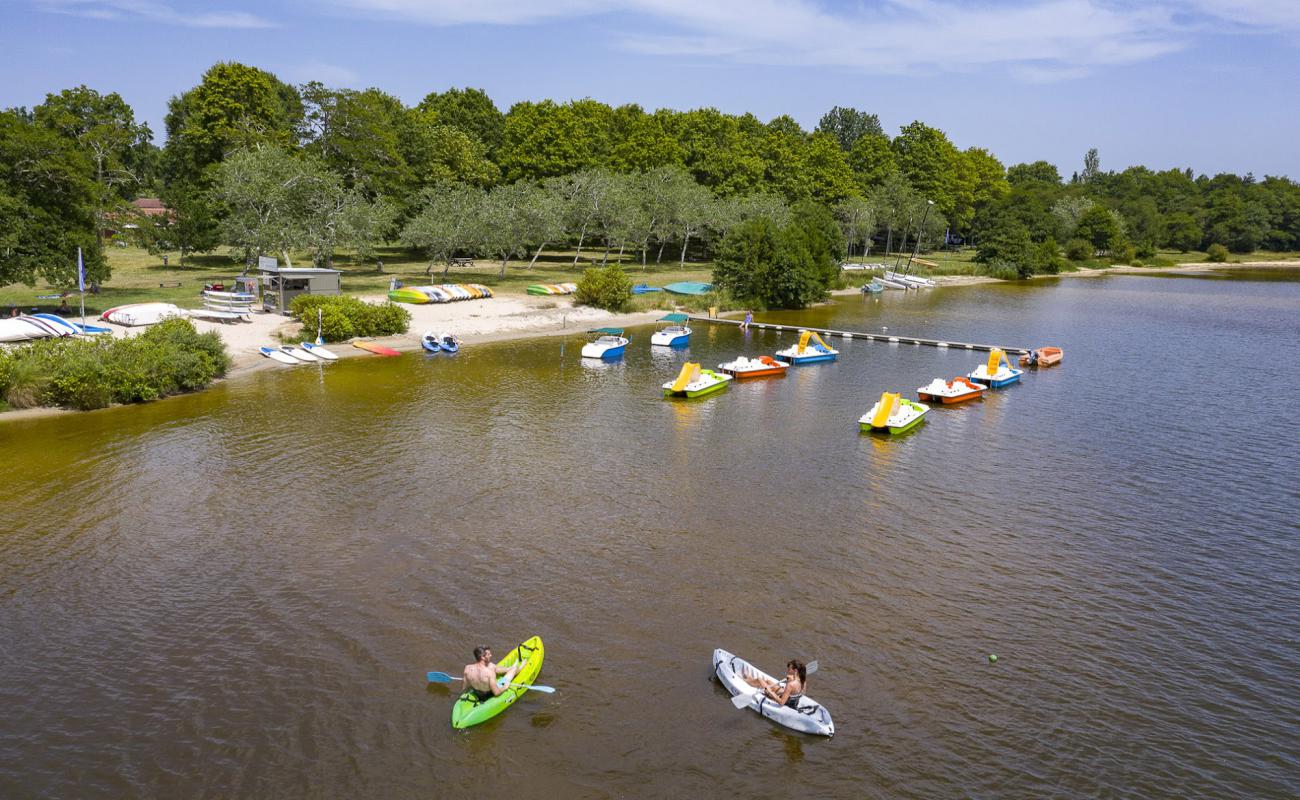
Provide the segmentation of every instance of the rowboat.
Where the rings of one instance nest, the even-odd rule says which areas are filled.
[[[724,389],[733,378],[728,374],[700,368],[699,363],[685,363],[676,379],[663,384],[664,396],[693,398]]]
[[[621,328],[598,328],[587,332],[598,335],[596,339],[584,345],[580,355],[584,358],[607,360],[615,360],[623,356],[629,340]]]
[[[779,361],[769,356],[761,356],[755,360],[741,356],[732,361],[718,365],[718,369],[733,376],[737,380],[762,377],[784,376],[790,365],[785,362]]]
[[[684,347],[689,344],[689,338],[692,332],[691,328],[684,324],[689,318],[686,314],[674,313],[666,316],[657,321],[670,323],[668,326],[653,333],[651,339],[651,346]]]
[[[1063,357],[1063,350],[1058,347],[1041,347],[1021,356],[1019,362],[1021,366],[1038,367],[1047,367],[1059,364]]]
[[[776,356],[792,364],[806,364],[831,361],[837,360],[838,351],[832,348],[814,332],[801,329],[799,341],[790,347],[776,352]]]
[[[745,660],[722,649],[716,649],[713,654],[713,662],[715,673],[721,683],[734,697],[744,694],[750,695],[749,708],[762,716],[789,728],[805,733],[830,737],[834,735],[834,726],[830,713],[821,705],[805,695],[801,696],[793,707],[777,703],[760,690],[752,686],[743,679],[746,674],[781,685],[784,681],[777,681]]]
[[[353,341],[353,346],[381,356],[398,356],[402,354],[398,351],[393,349],[373,342],[361,340]]]
[[[1002,388],[1020,380],[1024,370],[1012,368],[1003,349],[994,348],[990,353],[986,364],[982,364],[966,376],[970,380],[983,384],[991,388]]]
[[[861,431],[866,432],[887,432],[895,435],[907,432],[922,423],[929,410],[928,406],[903,398],[898,393],[884,392],[876,404],[859,420]]]
[[[975,383],[965,377],[957,377],[947,381],[940,378],[936,378],[926,386],[918,388],[917,392],[920,400],[928,402],[937,402],[943,404],[954,404],[980,398],[987,389],[986,385]]]
[[[498,678],[498,684],[506,687],[501,694],[482,700],[471,690],[461,694],[452,708],[451,721],[453,728],[464,729],[484,722],[502,713],[528,690],[528,685],[533,684],[540,672],[544,658],[544,648],[541,638],[534,636],[513,649],[497,663],[508,668],[518,663],[523,664],[507,685],[504,675]]]

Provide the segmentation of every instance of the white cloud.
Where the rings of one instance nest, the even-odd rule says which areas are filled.
[[[36,0],[37,7],[47,11],[104,20],[144,21],[200,28],[227,28],[242,29],[274,27],[273,23],[244,11],[221,11],[181,12],[164,3],[151,0]]]

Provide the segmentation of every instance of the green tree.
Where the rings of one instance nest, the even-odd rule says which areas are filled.
[[[1108,252],[1124,242],[1124,230],[1118,215],[1100,204],[1094,204],[1086,209],[1080,216],[1074,235],[1090,242],[1098,251]]]
[[[850,252],[854,246],[862,245],[861,261],[865,262],[876,227],[878,210],[873,201],[860,197],[850,197],[836,206],[835,213],[843,234],[846,247]]]
[[[646,114],[638,105],[624,105],[613,110],[610,121],[611,126],[609,152],[604,164],[616,172],[640,172],[682,163],[683,155],[681,145],[664,128],[663,120],[660,116]]]
[[[884,131],[877,116],[852,108],[836,106],[821,117],[816,129],[817,132],[828,134],[834,137],[843,151],[848,152],[852,151],[856,143],[864,136],[885,137]]]
[[[94,201],[96,230],[102,248],[102,233],[108,226],[110,217],[115,211],[121,215],[128,200],[152,177],[148,172],[152,165],[150,141],[153,135],[146,124],[136,123],[132,108],[116,93],[103,95],[83,85],[57,94],[47,94],[45,102],[33,110],[34,121],[74,143],[90,160],[96,193]]]
[[[401,233],[402,241],[425,252],[429,260],[428,274],[432,274],[435,262],[442,261],[445,265],[443,274],[444,280],[450,265],[449,259],[456,254],[472,251],[478,244],[478,229],[484,197],[484,190],[462,183],[445,181],[428,187],[421,192],[417,206],[419,210],[405,225]]]
[[[19,282],[32,286],[39,276],[56,286],[76,285],[76,248],[82,248],[88,282],[97,283],[108,279],[109,267],[96,238],[96,214],[100,197],[90,161],[74,141],[34,122],[30,114],[17,109],[0,112],[0,285]]]
[[[271,145],[259,145],[231,153],[217,168],[212,193],[225,212],[220,224],[221,241],[242,253],[245,264],[251,266],[256,257],[268,253],[278,253],[288,265],[290,250],[308,245],[308,229],[315,196],[322,194],[336,194],[342,190],[340,178],[315,157],[295,157],[283,148]]]
[[[866,194],[884,183],[888,176],[898,173],[898,166],[888,136],[869,134],[858,138],[849,154],[848,160],[861,192]]]
[[[903,127],[900,135],[893,140],[892,147],[898,166],[913,188],[924,198],[934,200],[938,211],[951,220],[963,221],[954,216],[960,210],[968,210],[972,207],[969,195],[973,192],[973,181],[966,172],[960,153],[941,130],[925,125],[918,121]]]
[[[505,117],[488,95],[483,90],[472,88],[458,89],[454,88],[442,93],[433,92],[426,96],[418,106],[419,110],[433,113],[438,124],[451,126],[477,139],[483,146],[488,157],[492,157],[502,145],[504,139]]]
[[[1040,160],[1032,163],[1014,165],[1007,170],[1007,179],[1012,188],[1039,187],[1059,187],[1063,181],[1056,167],[1048,162]]]
[[[163,160],[168,180],[179,180],[198,186],[207,186],[206,172],[209,166],[220,162],[230,152],[264,143],[284,147],[293,146],[303,113],[302,102],[297,90],[265,71],[234,62],[221,62],[208,69],[198,86],[170,100],[165,122],[168,137]]]
[[[682,149],[684,164],[698,182],[720,197],[745,196],[756,192],[763,186],[767,167],[760,149],[765,130],[761,124],[754,130],[742,130],[741,120],[724,114],[711,107],[672,115],[667,129],[674,135]]]

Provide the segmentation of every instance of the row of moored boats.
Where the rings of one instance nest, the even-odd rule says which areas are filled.
[[[491,298],[494,294],[489,287],[479,284],[440,284],[442,285],[404,286],[390,290],[387,296],[392,301],[411,304],[443,303],[486,298]]]

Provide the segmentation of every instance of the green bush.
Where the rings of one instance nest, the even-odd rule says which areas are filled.
[[[1058,245],[1054,238],[1050,237],[1035,246],[1035,273],[1058,274],[1064,265]]]
[[[991,277],[1001,280],[1017,280],[1028,276],[1022,274],[1022,269],[1012,262],[998,259],[988,262],[984,267],[985,274]]]
[[[1113,246],[1110,251],[1110,260],[1112,264],[1129,264],[1136,258],[1136,249],[1132,243],[1127,242],[1123,242]]]
[[[1227,262],[1229,253],[1228,249],[1222,244],[1216,243],[1211,245],[1207,249],[1207,261],[1219,263]]]
[[[317,312],[320,311],[321,338],[331,342],[343,341],[354,337],[389,336],[405,333],[408,329],[411,317],[407,310],[391,302],[386,301],[379,304],[370,304],[351,296],[333,296],[299,295],[290,304],[290,312],[303,323],[305,335],[311,339],[317,327]]]
[[[632,299],[632,281],[618,264],[611,264],[604,268],[587,268],[577,283],[575,298],[576,303],[618,312],[626,310]]]
[[[1066,258],[1072,261],[1085,261],[1093,258],[1095,253],[1095,249],[1091,242],[1081,238],[1070,239],[1065,248]]]
[[[102,337],[94,339],[46,339],[12,350],[0,360],[0,388],[8,405],[19,408],[41,405],[64,406],[83,410],[105,407],[114,403],[145,402],[172,394],[200,389],[227,372],[230,362],[221,339],[214,333],[199,334],[186,319],[171,319],[157,325],[137,336],[121,339]]]
[[[1136,247],[1135,257],[1145,260],[1149,260],[1157,256],[1157,251],[1153,242],[1149,240],[1139,243]]]

